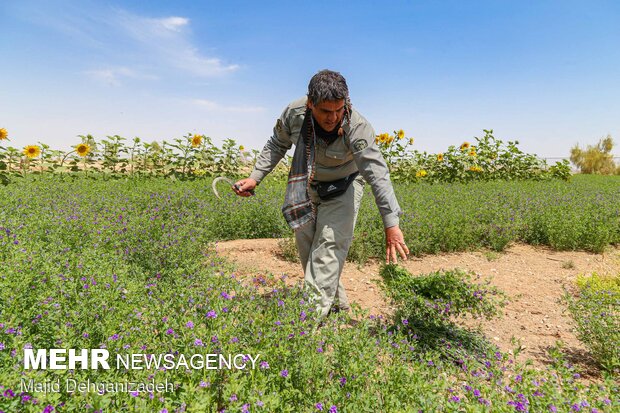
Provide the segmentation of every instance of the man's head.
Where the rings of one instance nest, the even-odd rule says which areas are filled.
[[[344,116],[350,114],[350,106],[349,93],[346,81],[340,73],[328,70],[322,70],[313,76],[308,86],[308,107],[310,108],[315,119],[323,129],[330,132],[339,127]]]

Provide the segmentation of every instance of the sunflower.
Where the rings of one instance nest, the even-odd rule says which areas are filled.
[[[405,137],[405,133],[401,128],[397,133],[398,139],[400,140],[404,138]]]
[[[418,178],[427,176],[427,174],[426,170],[423,169],[416,172],[416,177],[418,177]]]
[[[377,143],[377,145],[380,141],[380,137],[378,134],[375,139],[375,143]]]
[[[482,168],[480,166],[476,165],[475,165],[471,167],[470,166],[469,171],[476,172],[482,172]]]
[[[390,136],[386,134],[387,135],[386,142],[388,145],[391,144],[394,139],[394,137],[392,136]]]
[[[437,161],[439,162],[443,162],[444,158],[444,157],[443,153],[441,153],[437,155]]]
[[[191,143],[193,147],[197,147],[201,145],[203,137],[202,135],[194,135],[191,140]]]
[[[84,143],[82,143],[76,146],[76,151],[79,156],[83,157],[87,156],[91,149],[89,145]]]
[[[4,128],[0,128],[0,140],[4,140],[8,139],[8,133],[6,129]]]
[[[239,151],[243,152],[245,149],[243,145],[240,145],[239,147]]]
[[[476,155],[476,151],[474,147],[472,147],[469,152],[469,156],[471,156],[475,157]]]
[[[379,135],[379,140],[381,143],[385,143],[387,140],[389,136],[387,133],[383,133]]]
[[[409,145],[413,145],[414,141],[414,138],[410,138],[409,141]]]
[[[33,145],[29,145],[24,148],[23,153],[25,155],[30,158],[35,158],[39,156],[41,151],[39,146]]]
[[[460,150],[463,151],[469,148],[470,147],[470,143],[468,142],[463,142],[461,146],[460,145]]]

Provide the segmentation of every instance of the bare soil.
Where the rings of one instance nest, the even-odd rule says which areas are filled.
[[[559,302],[565,288],[572,289],[579,274],[620,274],[620,248],[611,248],[604,254],[595,254],[579,251],[559,252],[547,248],[516,244],[499,253],[486,251],[441,254],[409,259],[400,263],[413,274],[425,274],[436,271],[458,268],[478,274],[506,293],[510,300],[504,309],[502,317],[491,321],[470,319],[460,322],[469,327],[481,327],[486,337],[503,351],[508,352],[514,349],[513,338],[520,340],[523,349],[519,356],[519,360],[531,359],[536,367],[540,368],[548,363],[547,349],[561,340],[564,344],[564,351],[572,362],[580,365],[586,371],[596,376],[596,370],[585,348],[576,337],[571,326],[571,319]],[[217,254],[234,261],[239,276],[249,278],[259,275],[287,276],[287,283],[292,284],[303,282],[303,271],[300,264],[287,261],[283,258],[277,239],[254,239],[222,242],[216,244]],[[350,301],[375,315],[389,315],[394,309],[377,284],[380,262],[371,262],[363,266],[347,262],[341,276]]]

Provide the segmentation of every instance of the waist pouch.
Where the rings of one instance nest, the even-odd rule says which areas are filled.
[[[318,194],[321,200],[328,200],[336,197],[341,195],[345,193],[350,185],[355,179],[360,172],[356,172],[348,176],[334,181],[326,182],[317,182],[316,189]]]

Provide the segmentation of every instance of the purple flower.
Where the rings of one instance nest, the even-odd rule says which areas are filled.
[[[195,346],[203,346],[203,343],[201,339],[196,339],[194,343]]]
[[[192,321],[188,321],[186,324],[186,327],[192,329],[194,327],[194,323]]]
[[[209,382],[201,381],[199,385],[200,387],[205,388],[210,386],[210,383]]]
[[[341,377],[339,380],[341,386],[344,386],[345,385],[347,381],[346,377]]]
[[[329,413],[337,413],[337,409],[335,405],[332,405],[329,410]]]
[[[320,411],[323,411],[323,404],[319,402],[320,403],[316,403],[315,406],[315,408]]]
[[[3,395],[5,398],[10,398],[14,397],[14,392],[10,388],[4,391]]]
[[[217,317],[217,313],[213,310],[209,310],[211,311],[207,312],[206,317],[209,318],[213,318],[213,319]]]
[[[410,324],[409,323],[407,319],[403,319],[402,322],[402,324],[406,326],[406,325]]]
[[[263,402],[259,400],[259,401],[256,402],[256,405],[259,407],[263,407],[264,405],[264,403]]]
[[[323,349],[322,347],[318,347],[317,350],[318,353],[323,353]]]
[[[457,396],[453,396],[449,399],[452,401],[456,403],[460,402],[460,398]]]
[[[285,378],[288,377],[289,373],[287,369],[285,369],[280,372],[280,375]]]
[[[224,299],[231,299],[230,295],[228,293],[224,292],[222,292],[221,295]]]
[[[270,366],[269,365],[267,361],[262,361],[259,366],[262,369],[269,369]]]
[[[481,395],[481,394],[480,390],[476,389],[473,391],[473,395],[476,397],[480,397]]]
[[[232,394],[230,397],[230,401],[233,402],[238,400],[238,399],[236,394]]]
[[[243,405],[242,408],[241,412],[244,413],[249,413],[249,409],[250,405],[247,403]]]
[[[160,413],[168,413],[168,410],[165,408],[164,408],[160,410]]]
[[[513,406],[514,406],[515,410],[521,412],[525,412],[527,411],[527,407],[522,402],[510,401],[506,404]]]
[[[137,391],[133,391],[135,392],[130,392],[130,395],[133,397],[137,397],[139,396],[139,392]]]
[[[575,405],[574,403],[571,407],[571,409],[574,411],[580,411],[581,409],[580,405],[575,403]]]
[[[0,342],[0,350],[4,350],[5,348],[5,344],[2,342]]]
[[[166,334],[170,335],[173,334],[174,334],[174,330],[171,328],[170,328],[166,330]]]
[[[47,405],[43,411],[41,412],[44,413],[50,413],[54,411],[54,407],[51,405]]]
[[[118,334],[114,334],[107,340],[112,341],[114,341],[119,339],[119,335]]]

